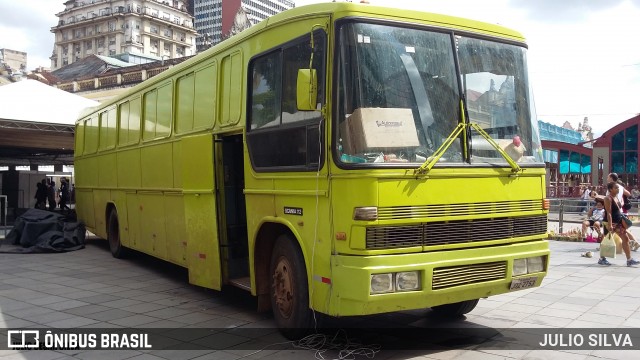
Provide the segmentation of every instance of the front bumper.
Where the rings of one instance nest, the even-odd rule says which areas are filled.
[[[358,256],[336,255],[332,256],[332,287],[330,314],[334,316],[343,316],[364,315],[425,308],[445,304],[486,297],[510,292],[510,286],[513,280],[512,271],[514,259],[542,256],[546,259],[544,266],[545,271],[524,275],[518,277],[536,277],[535,286],[539,286],[546,274],[550,254],[547,241],[539,240],[498,246],[405,254],[366,256]],[[370,295],[370,279],[372,274],[398,272],[420,271],[421,289],[416,291],[399,292]],[[491,277],[483,273],[485,267],[490,269]],[[437,283],[434,287],[434,268],[436,271]],[[447,276],[455,277],[452,281],[448,281]]]

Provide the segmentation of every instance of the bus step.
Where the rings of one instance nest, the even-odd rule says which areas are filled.
[[[235,286],[244,290],[251,291],[251,286],[250,277],[241,277],[243,278],[230,279],[229,281],[231,285]]]

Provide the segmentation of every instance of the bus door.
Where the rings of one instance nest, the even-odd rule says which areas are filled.
[[[220,290],[222,283],[222,276],[220,260],[220,247],[218,233],[218,228],[216,181],[214,161],[214,146],[213,135],[207,134],[181,138],[181,154],[182,176],[185,212],[187,264],[189,275],[189,282],[199,286]]]
[[[223,273],[223,283],[228,283],[246,290],[250,291],[249,254],[248,245],[246,212],[244,190],[245,186],[244,175],[243,140],[242,134],[234,134],[232,135],[221,135],[215,142],[216,168],[215,172],[218,192],[217,191],[220,248]]]

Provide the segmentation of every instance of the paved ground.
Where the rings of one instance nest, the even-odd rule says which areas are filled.
[[[108,328],[112,327],[167,328],[197,327],[206,328],[227,328],[246,327],[266,329],[259,337],[268,343],[286,342],[274,329],[271,316],[255,313],[256,303],[247,293],[231,288],[221,293],[188,285],[186,270],[141,255],[127,260],[112,259],[104,240],[89,240],[84,250],[61,254],[0,254],[0,328],[50,327],[57,328]],[[481,300],[477,308],[458,324],[463,327],[506,328],[640,328],[640,268],[627,268],[622,258],[614,259],[611,267],[597,266],[595,257],[590,259],[579,256],[586,251],[595,250],[596,244],[559,242],[551,241],[552,254],[549,274],[540,288],[515,292]],[[210,359],[264,358],[268,360],[315,359],[315,351],[295,349],[287,343],[284,350],[266,350],[257,352],[246,348],[221,350],[79,351],[0,351],[0,360],[16,359],[43,360],[63,358],[88,359]],[[638,359],[638,351],[577,350],[555,351],[511,349],[506,345],[503,350],[488,350],[471,342],[436,349],[403,351],[383,350],[375,355],[374,359],[586,359]],[[384,323],[401,326],[439,327],[441,320],[431,317],[429,310],[422,310],[359,319],[363,327]],[[338,357],[336,352],[322,354],[326,359]],[[6,333],[0,333],[0,341],[6,342]],[[636,235],[640,235],[640,228],[634,228]]]

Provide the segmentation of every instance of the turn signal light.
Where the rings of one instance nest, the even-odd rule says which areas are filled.
[[[543,210],[549,210],[550,208],[550,200],[548,199],[543,199],[542,202],[542,206]]]

